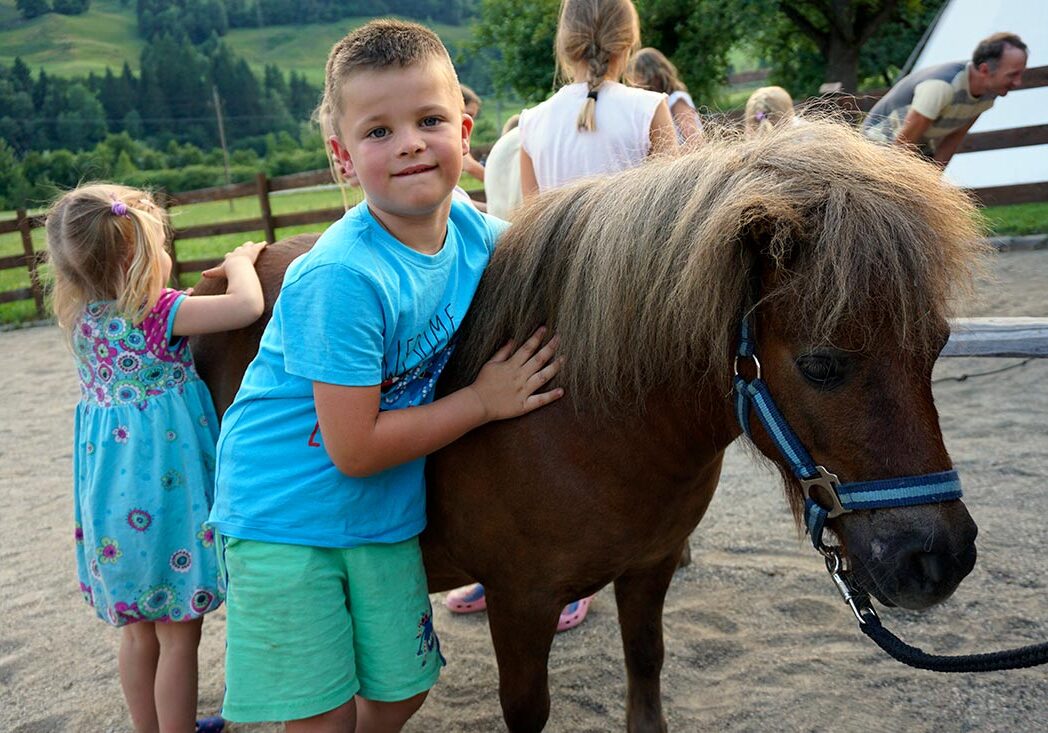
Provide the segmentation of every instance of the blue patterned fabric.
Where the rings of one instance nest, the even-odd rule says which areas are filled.
[[[196,618],[218,607],[222,601],[213,532],[205,524],[213,498],[214,449],[218,425],[209,393],[195,371],[186,339],[171,340],[171,325],[185,294],[166,289],[144,322],[137,327],[115,312],[111,302],[91,303],[74,330],[73,346],[78,365],[82,398],[76,409],[74,459],[75,538],[79,581],[85,599],[107,623],[120,626],[137,621],[178,621]]]

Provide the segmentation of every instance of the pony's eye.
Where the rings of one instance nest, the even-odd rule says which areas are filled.
[[[811,384],[817,388],[826,390],[835,388],[844,382],[846,374],[844,359],[837,354],[821,352],[812,352],[801,356],[796,359],[796,364],[802,376]]]

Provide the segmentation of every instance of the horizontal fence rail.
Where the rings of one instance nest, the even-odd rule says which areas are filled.
[[[1013,357],[1048,358],[1048,318],[1035,318],[1021,317],[995,318],[967,318],[951,320],[951,333],[948,343],[941,353],[942,357]]]

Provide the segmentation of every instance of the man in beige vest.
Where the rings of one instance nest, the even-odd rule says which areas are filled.
[[[997,99],[1020,86],[1028,57],[1027,47],[1017,35],[1010,33],[995,33],[981,41],[974,51],[971,61],[947,63],[914,72],[901,79],[871,110],[864,124],[864,133],[873,140],[914,146],[924,155],[945,167],[959,147],[968,131],[981,114],[992,106]]]

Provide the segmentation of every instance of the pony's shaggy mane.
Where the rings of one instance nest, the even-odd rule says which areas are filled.
[[[798,327],[814,342],[830,342],[839,327],[874,315],[903,348],[927,348],[941,330],[954,289],[969,290],[985,251],[973,205],[964,193],[944,182],[939,169],[896,146],[874,145],[843,124],[814,120],[747,140],[723,138],[679,157],[655,160],[614,176],[586,181],[540,195],[519,211],[498,246],[461,331],[462,340],[447,373],[449,386],[466,385],[507,338],[523,339],[543,322],[559,333],[566,364],[559,379],[572,400],[590,410],[607,410],[628,401],[640,404],[651,389],[667,388],[681,395],[694,394],[699,378],[729,385],[731,349],[756,276],[776,285],[759,296],[799,310]]]

